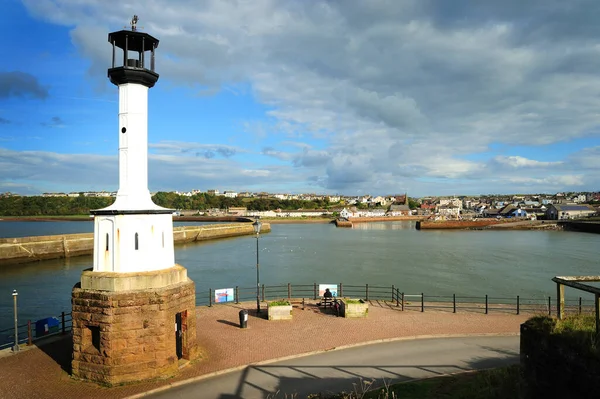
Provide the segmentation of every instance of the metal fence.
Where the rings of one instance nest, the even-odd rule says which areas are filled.
[[[556,307],[551,296],[540,298],[525,298],[520,296],[508,297],[492,297],[488,295],[478,296],[457,296],[456,294],[443,296],[420,293],[405,293],[395,286],[369,285],[345,285],[340,282],[337,286],[338,296],[381,302],[388,306],[397,308],[402,311],[418,311],[423,312],[427,309],[436,310],[444,310],[452,312],[465,311],[478,312],[487,314],[491,312],[501,312],[514,314],[529,313],[545,314],[550,315],[556,314]],[[264,302],[281,299],[294,299],[315,300],[319,299],[319,284],[297,284],[288,283],[281,285],[261,285],[258,291],[259,301]],[[565,307],[568,312],[580,314],[590,312],[594,309],[594,301],[579,298],[565,300]],[[248,288],[235,286],[234,295],[230,302],[238,303],[255,301],[257,296],[257,287]],[[214,301],[215,289],[209,289],[207,295],[196,292],[196,304],[200,306],[211,306],[221,304]]]
[[[465,311],[482,313],[501,312],[513,314],[530,313],[553,315],[557,314],[556,302],[549,296],[545,298],[500,297],[480,296],[457,296],[456,294],[443,296],[404,292],[394,285],[389,286],[365,284],[361,285],[345,285],[340,282],[337,286],[338,297],[345,297],[379,302],[384,305],[402,311],[411,311],[424,312],[428,309],[433,310],[453,312]],[[264,302],[282,299],[295,299],[305,301],[320,300],[318,284],[296,284],[288,283],[279,285],[260,285],[258,292],[259,301]],[[29,321],[18,326],[18,342],[31,344],[39,339],[58,334],[65,334],[72,329],[72,314],[63,312],[56,318],[60,320],[58,331],[49,332],[41,335],[34,334],[35,322]],[[594,300],[586,300],[579,298],[565,300],[565,311],[574,314],[588,313],[594,311]],[[257,297],[257,287],[239,287],[235,286],[232,299],[227,298],[227,303],[254,302]],[[211,288],[206,292],[196,292],[196,306],[211,306],[218,305],[214,298],[215,290]],[[0,350],[14,346],[14,327],[0,331]]]
[[[31,345],[38,340],[57,335],[63,335],[72,330],[72,314],[63,312],[58,317],[51,317],[33,322],[29,320],[25,323],[17,326],[18,336],[16,341],[20,344],[26,343],[27,345]],[[0,350],[9,348],[15,345],[15,330],[13,326],[11,328],[0,330]],[[52,318],[58,320],[56,328],[50,328],[41,330],[40,328],[36,328],[38,323]]]

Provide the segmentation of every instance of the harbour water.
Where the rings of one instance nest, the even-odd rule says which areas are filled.
[[[599,264],[597,255],[600,244],[600,235],[583,233],[555,231],[416,231],[414,222],[381,222],[357,224],[351,229],[341,229],[329,224],[273,224],[271,233],[259,236],[260,283],[271,285],[285,284],[342,283],[349,285],[369,284],[399,287],[402,292],[436,295],[515,297],[543,299],[555,295],[555,286],[550,279],[557,275],[598,275]],[[92,266],[90,256],[0,267],[0,330],[11,328],[13,321],[12,289],[18,289],[20,322],[58,315],[62,311],[70,312],[70,296],[73,285],[79,281],[81,271]],[[251,236],[176,246],[176,262],[186,267],[189,275],[196,283],[197,296],[208,296],[208,288],[256,287],[256,239]],[[0,237],[89,232],[93,230],[93,223],[87,222],[0,222]]]

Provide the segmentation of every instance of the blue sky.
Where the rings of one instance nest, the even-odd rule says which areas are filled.
[[[0,70],[0,192],[27,193],[117,190],[118,92],[105,76],[112,57],[107,35],[126,26],[134,12],[140,19],[138,26],[159,39],[156,68],[161,77],[149,95],[149,185],[150,191],[208,189],[289,193],[392,194],[408,192],[410,196],[503,193],[552,193],[560,191],[598,191],[600,186],[600,26],[593,17],[600,15],[599,1],[507,0],[502,2],[453,0],[451,8],[445,0],[376,0],[370,1],[220,0],[124,0],[117,2],[102,0],[3,0],[0,31],[4,38]]]

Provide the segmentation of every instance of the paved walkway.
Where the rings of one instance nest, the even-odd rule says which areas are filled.
[[[303,311],[300,304],[294,304],[294,319],[290,321],[268,321],[251,311],[247,329],[239,329],[238,324],[238,313],[240,309],[253,307],[253,303],[224,305],[197,308],[197,334],[203,355],[202,359],[182,369],[179,375],[172,379],[107,388],[71,379],[68,372],[71,358],[71,343],[69,337],[21,353],[0,356],[0,398],[103,398],[121,398],[139,394],[186,380],[260,362],[356,345],[367,342],[378,342],[419,337],[495,334],[518,334],[520,324],[532,315],[517,315],[499,312],[488,314],[463,312],[455,314],[446,311],[428,310],[424,313],[413,310],[402,312],[394,306],[372,301],[367,319],[350,319],[338,318],[329,313],[323,313],[320,308],[309,303]]]

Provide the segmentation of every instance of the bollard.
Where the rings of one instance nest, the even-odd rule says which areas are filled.
[[[292,288],[291,283],[288,283],[287,289],[288,293],[287,296],[288,294],[288,299],[290,299],[292,294]]]
[[[244,309],[243,309],[239,311],[239,324],[241,329],[247,328],[248,315],[248,311]]]
[[[317,285],[318,284],[314,283],[314,295],[313,300],[316,300],[317,298]]]
[[[521,314],[520,313],[520,298],[517,294],[517,315]]]
[[[422,293],[421,296],[421,312],[424,312],[424,293]]]
[[[583,298],[579,297],[579,312],[580,316],[582,312],[582,299]]]
[[[209,288],[209,307],[212,307],[212,290],[213,289]]]
[[[456,313],[456,294],[453,294],[453,313]]]
[[[488,314],[488,296],[486,293],[485,298],[485,314]]]

